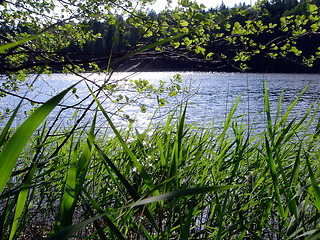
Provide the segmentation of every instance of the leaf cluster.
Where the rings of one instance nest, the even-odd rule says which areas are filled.
[[[31,39],[3,53],[1,59],[0,69],[4,73],[18,77],[22,71],[26,73],[68,70],[77,71],[110,69],[109,62],[113,62],[112,68],[116,69],[122,61],[133,57],[153,59],[158,56],[181,59],[194,60],[214,63],[223,62],[244,70],[250,67],[251,61],[254,57],[285,58],[295,62],[312,66],[319,56],[318,46],[314,44],[317,39],[320,22],[318,14],[318,2],[299,2],[291,1],[258,2],[255,6],[240,5],[230,9],[223,6],[217,9],[204,10],[204,6],[191,1],[182,1],[180,6],[173,10],[168,9],[158,13],[145,11],[125,1],[111,2],[107,1],[72,1],[58,2],[43,1],[35,3],[27,1],[6,1],[1,12],[1,18],[6,20],[1,23],[0,29],[1,33],[0,40],[3,44],[12,43],[37,35],[37,38]],[[165,44],[160,44],[153,49],[148,49],[147,53],[131,54],[151,43],[155,43],[182,34],[180,38],[174,39]],[[145,5],[148,1],[139,1],[138,4]],[[92,67],[92,63],[97,64]]]

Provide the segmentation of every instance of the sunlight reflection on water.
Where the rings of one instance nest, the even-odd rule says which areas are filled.
[[[120,112],[113,116],[114,121],[120,125],[125,123],[121,117],[127,116],[135,120],[134,124],[137,128],[142,129],[146,127],[153,116],[157,121],[169,113],[173,113],[176,105],[187,99],[188,106],[187,113],[187,122],[196,122],[203,125],[213,121],[218,125],[223,122],[231,108],[233,102],[241,95],[241,99],[234,117],[257,125],[264,124],[265,118],[263,114],[259,114],[264,110],[263,85],[264,80],[268,81],[269,95],[271,106],[271,110],[275,113],[277,109],[277,105],[281,94],[283,94],[283,104],[280,113],[284,113],[286,107],[290,104],[306,85],[310,85],[305,94],[303,94],[299,103],[293,110],[293,115],[298,117],[310,107],[320,96],[320,82],[319,75],[313,74],[262,74],[232,73],[198,72],[180,72],[183,80],[182,87],[190,87],[190,95],[177,96],[171,99],[168,105],[159,109],[155,116],[154,113],[157,106],[157,100],[155,96],[149,97],[142,95],[131,105],[123,105]],[[30,91],[25,88],[21,88],[21,92],[27,91],[27,97],[35,101],[44,102],[54,95],[81,79],[77,76],[62,74],[53,74],[49,76],[42,74],[34,86],[34,91]],[[178,73],[174,72],[152,72],[134,73],[126,72],[124,73],[116,73],[112,76],[110,81],[120,81],[123,79],[144,79],[157,86],[160,80],[170,81],[168,80]],[[83,82],[76,86],[77,90],[75,94],[70,94],[64,99],[63,104],[67,105],[71,105],[79,103],[78,107],[86,107],[92,100],[92,98],[86,98],[89,94],[86,84]],[[102,74],[85,74],[85,76],[93,82],[88,85],[93,88],[95,84],[100,85],[107,80],[107,76]],[[2,100],[0,106],[2,111],[7,108],[11,109],[18,104],[19,100],[11,95]],[[100,95],[99,98],[106,110],[111,113],[117,110],[115,104],[109,102],[109,95]],[[75,113],[71,111],[65,111],[61,121],[67,125],[72,124],[76,121],[69,118]],[[135,97],[134,94],[124,87],[117,93],[127,95],[130,99]],[[147,106],[147,113],[142,113],[140,109],[141,104]],[[32,106],[27,104],[22,109],[27,112]],[[106,126],[105,121],[99,120],[100,127]],[[88,122],[89,121],[93,114],[89,114]],[[24,119],[23,113],[19,116]],[[52,117],[57,113],[56,109]]]

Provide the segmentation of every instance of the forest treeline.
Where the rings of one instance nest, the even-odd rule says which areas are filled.
[[[230,40],[208,42],[195,51],[188,51],[187,43],[188,33],[184,38],[182,46],[174,41],[168,42],[169,47],[156,52],[154,48],[135,54],[129,58],[125,57],[136,48],[152,43],[161,37],[161,33],[147,35],[146,31],[134,26],[130,19],[122,15],[115,15],[111,21],[102,21],[95,19],[86,22],[87,31],[96,34],[97,38],[83,44],[73,43],[59,51],[60,56],[80,65],[87,69],[92,69],[92,59],[98,59],[95,63],[99,69],[111,63],[112,68],[119,71],[177,71],[181,70],[206,71],[238,71],[261,72],[308,72],[316,73],[320,71],[319,60],[310,63],[305,56],[311,55],[318,50],[320,39],[319,34],[300,34],[294,43],[298,50],[303,52],[303,56],[293,50],[280,57],[277,57],[280,48],[284,48],[283,43],[289,38],[292,33],[277,29],[265,31],[245,40],[233,39],[228,32],[231,26],[235,27],[239,23],[240,28],[253,20],[261,24],[261,28],[265,25],[270,26],[280,26],[283,17],[294,15],[308,15],[308,0],[299,1],[295,0],[272,0],[263,4],[258,17],[252,6],[241,3],[231,7],[226,7],[223,3],[216,8],[198,10],[203,18],[207,18],[211,14],[215,15],[221,30],[214,29],[209,31],[209,35],[227,34]],[[149,9],[135,13],[136,17],[150,21],[161,22],[171,12],[163,11],[158,13]],[[2,36],[7,32],[33,33],[30,29],[21,22],[16,29],[8,29],[1,27]],[[269,45],[274,41],[274,53],[270,52],[270,48],[265,50],[261,46],[257,52],[257,45]],[[62,67],[58,64],[52,67],[53,71],[62,71]],[[172,21],[168,23],[171,27],[182,27],[175,26],[176,22]],[[311,1],[318,6],[320,1]],[[212,53],[213,57],[201,53]],[[248,55],[238,54],[245,51]],[[296,18],[294,23],[299,25]],[[29,56],[31,63],[33,58]],[[242,67],[244,61],[246,66]]]

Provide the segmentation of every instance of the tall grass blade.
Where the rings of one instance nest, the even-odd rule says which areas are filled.
[[[180,161],[182,153],[181,154],[182,148],[182,141],[184,133],[185,120],[186,108],[188,106],[185,106],[184,110],[181,115],[178,122],[177,131],[174,144],[171,160],[170,168],[169,170],[169,174],[167,178],[169,179],[172,177],[176,177],[176,183],[177,183],[176,187],[179,187],[177,182],[178,182],[177,170],[180,163],[179,161]]]
[[[281,125],[281,124],[286,122],[288,118],[288,117],[292,110],[296,105],[301,97],[305,92],[309,86],[307,85],[300,93],[295,99],[287,108],[285,113],[281,119],[279,125]]]
[[[306,162],[309,173],[309,175],[311,182],[311,187],[312,187],[315,198],[315,205],[318,211],[319,214],[320,212],[320,189],[318,185],[318,183],[312,169],[311,165],[309,161],[309,156],[306,152],[305,157],[306,155]]]
[[[27,144],[28,140],[41,123],[54,108],[62,99],[66,95],[68,91],[74,87],[74,85],[55,96],[49,100],[41,106],[29,117],[25,121],[15,132],[12,136],[4,146],[0,155],[0,192],[1,194],[7,183],[14,168],[17,160],[21,152],[25,146]]]
[[[275,118],[277,122],[277,118],[278,120],[281,112],[281,108],[283,101],[283,96],[284,92],[283,90],[279,97],[278,105],[275,117]]]
[[[189,210],[189,212],[182,227],[181,234],[181,239],[183,240],[187,240],[189,239],[189,235],[191,224],[191,220],[193,216],[194,212],[195,205],[195,201],[194,199]]]
[[[320,234],[319,230],[312,230],[308,231],[298,236],[297,235],[297,239],[315,240],[318,240],[320,238]]]
[[[121,173],[113,163],[109,157],[95,144],[95,146],[102,158],[113,171],[117,176],[120,181],[125,187],[130,195],[134,201],[136,201],[141,198],[134,188]],[[159,230],[156,222],[149,210],[146,207],[145,212],[145,214],[151,223],[155,228],[155,229]]]
[[[317,231],[316,232],[311,235],[313,236],[308,237],[307,240],[319,240],[320,238],[320,231],[319,230]]]
[[[224,140],[231,123],[236,110],[239,104],[241,97],[240,95],[236,100],[234,104],[232,106],[228,114],[224,123],[223,131],[221,135],[220,136],[221,140],[220,142],[220,146],[222,146],[222,143]]]
[[[67,240],[75,233],[83,228],[87,225],[93,222],[103,216],[102,214],[101,216],[97,216],[83,221],[69,226],[61,230],[56,233],[49,236],[46,240]]]
[[[264,109],[267,116],[267,130],[270,137],[273,143],[273,133],[272,120],[271,116],[270,105],[268,89],[267,83],[268,82],[264,81]]]
[[[300,155],[302,147],[302,143],[300,143],[295,160],[293,169],[291,173],[290,186],[290,188],[294,187],[297,183],[298,181],[299,173],[301,162],[300,157],[301,159],[301,155]]]
[[[58,217],[56,222],[55,231],[62,229],[72,224],[72,219],[78,199],[84,185],[86,175],[88,170],[91,157],[93,153],[93,148],[94,132],[96,121],[96,114],[95,114],[92,125],[90,129],[86,143],[84,145],[82,153],[79,158],[79,144],[76,145],[73,151],[72,157],[68,171],[65,186],[63,193],[59,212]]]
[[[100,207],[98,203],[94,200],[86,190],[83,190],[84,193],[89,200],[89,201],[91,204],[96,210],[100,215],[101,213],[101,218],[103,219],[110,229],[115,235],[118,238],[116,239],[120,239],[124,240],[125,239],[121,232],[120,231],[114,224],[110,218],[104,212]]]
[[[59,212],[58,215],[56,222],[55,231],[58,231],[62,229],[67,226],[72,224],[72,218],[74,210],[75,202],[77,197],[76,195],[77,173],[77,164],[78,158],[77,160],[78,152],[78,143],[72,153],[72,155],[67,174],[66,182],[62,194]]]
[[[133,199],[133,200],[137,201],[139,199],[139,195],[138,194],[135,190],[134,188],[121,173],[113,163],[109,157],[95,144],[95,146],[102,158],[112,170],[117,176],[120,181],[125,187]]]
[[[139,162],[137,158],[129,148],[123,139],[113,123],[105,110],[101,104],[88,85],[87,86],[101,111],[106,119],[108,123],[111,127],[117,138],[120,143],[125,151],[127,153],[137,169],[140,175],[150,190],[154,189],[156,187],[152,181],[151,178],[145,169],[143,165]]]
[[[276,168],[272,154],[272,150],[271,149],[268,141],[267,136],[265,136],[265,140],[267,153],[267,160],[273,182],[275,192],[275,196],[278,202],[278,207],[280,215],[284,220],[285,218],[285,213],[281,200],[280,190],[279,178],[277,173]]]
[[[6,203],[2,201],[2,208],[0,214],[0,239],[3,240],[7,240],[8,238],[8,233],[10,233],[6,230],[9,230],[12,223],[12,211],[13,213],[16,205],[16,200],[12,198],[11,198]]]
[[[14,219],[11,228],[9,240],[15,239],[14,238],[15,234],[18,228],[20,220],[22,216],[23,210],[24,210],[29,191],[30,186],[36,169],[37,168],[37,164],[35,164],[27,174],[22,185],[22,188],[18,196],[14,217]]]
[[[151,203],[160,201],[173,199],[182,197],[187,196],[202,194],[210,192],[222,191],[241,186],[242,185],[225,185],[223,186],[217,186],[205,187],[193,188],[181,190],[179,190],[167,193],[161,194],[156,196],[141,200],[129,205],[128,207],[134,207]]]
[[[283,160],[279,155],[280,150],[281,152],[281,143],[283,139],[286,139],[286,141],[290,141],[288,140],[293,136],[294,132],[292,129],[290,133],[291,128],[295,120],[294,118],[285,128],[281,133],[278,139],[275,143],[275,145],[273,151],[275,159],[276,159],[278,168],[283,180],[284,186],[287,191],[284,191],[284,193],[289,209],[293,215],[297,218],[298,218],[297,210],[296,205],[293,200],[294,194],[293,195],[292,190],[290,187],[289,181],[285,172],[283,165]]]
[[[0,137],[0,146],[3,146],[5,140],[8,135],[9,131],[9,130],[16,115],[17,114],[20,107],[22,103],[22,99],[15,109],[5,126],[2,131]]]

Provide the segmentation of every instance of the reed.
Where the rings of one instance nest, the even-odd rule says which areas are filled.
[[[315,115],[319,107],[316,103],[299,119],[291,115],[292,108],[298,104],[301,94],[280,116],[281,100],[274,118],[269,106],[268,92],[265,84],[265,105],[266,127],[258,132],[234,116],[240,98],[235,101],[221,129],[212,125],[200,126],[186,123],[187,107],[181,108],[178,120],[174,120],[174,115],[170,115],[165,123],[152,123],[142,133],[132,128],[125,130],[117,128],[96,96],[92,93],[97,106],[109,125],[111,131],[103,133],[96,128],[96,116],[88,127],[80,130],[49,128],[43,120],[70,89],[56,96],[37,110],[18,129],[10,131],[10,126],[19,108],[15,111],[0,135],[0,186],[1,194],[0,239],[66,239],[70,237],[82,239],[318,239],[320,226],[319,151],[320,124]]]

